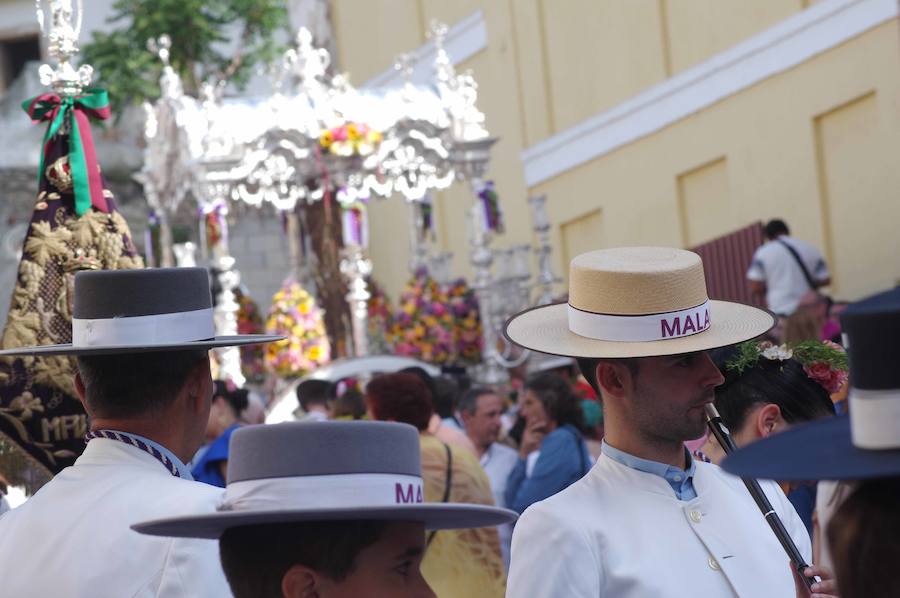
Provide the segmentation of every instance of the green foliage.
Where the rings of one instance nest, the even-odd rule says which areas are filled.
[[[743,374],[744,370],[755,366],[759,359],[760,355],[760,351],[756,342],[752,341],[747,341],[737,346],[738,352],[733,358],[726,363],[726,368],[730,370],[735,370],[739,374]]]
[[[270,63],[283,49],[274,38],[278,30],[288,30],[287,12],[283,0],[117,0],[113,5],[113,13],[106,21],[115,28],[105,32],[94,32],[92,41],[83,47],[82,61],[92,65],[98,72],[97,84],[109,91],[114,110],[124,105],[158,97],[162,65],[159,59],[147,50],[147,41],[166,33],[171,37],[170,62],[183,81],[186,92],[195,94],[204,80],[225,80],[242,88],[250,78],[256,65]],[[238,45],[233,53],[226,54],[230,40]]]
[[[794,357],[804,365],[810,365],[814,363],[824,363],[828,365],[830,369],[848,372],[848,361],[846,352],[841,348],[833,343],[828,342],[810,341],[803,341],[794,347]]]
[[[789,358],[793,358],[806,367],[816,363],[823,363],[833,370],[846,372],[848,368],[847,354],[840,346],[828,341],[803,341],[791,347],[786,345],[776,346],[766,342],[760,343],[753,341],[748,341],[738,345],[736,355],[725,364],[727,369],[735,371],[739,374],[743,374],[744,370],[755,367],[762,356],[769,359],[782,361]]]

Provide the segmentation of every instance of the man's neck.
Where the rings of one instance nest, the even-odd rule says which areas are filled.
[[[666,464],[685,470],[687,466],[685,449],[683,442],[665,441],[658,439],[646,439],[607,429],[603,440],[609,445],[619,450],[639,458]]]
[[[489,449],[492,443],[483,444],[478,442],[470,437],[476,450],[476,455],[480,460]]]
[[[161,427],[158,421],[168,421],[168,418],[139,419],[95,418],[91,418],[91,430],[106,429],[135,434],[151,440],[163,446],[172,452],[184,463],[189,462],[196,448],[186,447],[184,439],[180,437],[175,430],[169,427]]]

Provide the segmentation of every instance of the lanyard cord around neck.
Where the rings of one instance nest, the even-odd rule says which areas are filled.
[[[163,465],[174,477],[182,477],[174,462],[156,448],[149,445],[140,440],[124,434],[111,430],[100,429],[88,432],[85,436],[85,441],[88,442],[92,439],[97,438],[103,438],[125,443],[135,447],[151,455]]]

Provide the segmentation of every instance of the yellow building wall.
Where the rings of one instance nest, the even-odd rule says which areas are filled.
[[[900,183],[900,58],[897,21],[891,21],[786,72],[769,79],[650,136],[543,183],[532,191],[548,195],[551,220],[562,223],[602,207],[606,224],[603,246],[646,244],[689,246],[757,220],[781,217],[787,221],[794,235],[820,246],[834,269],[832,293],[848,301],[893,285],[900,276],[897,234],[890,231],[900,219],[900,203],[895,199]],[[702,167],[724,157],[728,166],[710,174]],[[595,190],[591,200],[570,202],[587,188]],[[725,204],[712,206],[711,198],[722,194]]]
[[[781,21],[804,8],[803,0],[660,0],[667,28],[669,60],[673,74],[695,65],[712,55],[722,51],[764,29]]]
[[[332,0],[341,66],[358,84],[389,67],[396,54],[420,46],[431,18],[440,18],[451,24],[480,8],[487,26],[488,45],[456,69],[472,69],[479,84],[479,107],[485,112],[489,131],[501,138],[494,150],[489,177],[495,180],[507,221],[507,233],[494,240],[494,247],[534,241],[526,197],[546,193],[556,271],[565,278],[571,253],[589,247],[646,244],[691,246],[758,220],[782,216],[797,236],[822,247],[834,271],[833,295],[850,300],[893,284],[900,276],[893,223],[900,221],[900,203],[894,198],[900,185],[900,52],[897,20],[887,22],[811,59],[623,147],[532,187],[525,186],[521,151],[620,102],[815,3],[808,0],[606,0],[530,0],[442,2],[437,0]],[[372,251],[376,277],[395,297],[408,277],[407,209],[398,197],[371,207]],[[437,250],[454,251],[454,271],[471,277],[464,211],[473,204],[472,192],[460,183],[436,195]]]

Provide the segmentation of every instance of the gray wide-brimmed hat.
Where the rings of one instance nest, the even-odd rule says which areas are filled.
[[[426,529],[448,529],[492,526],[514,521],[518,514],[507,509],[476,504],[446,503],[425,503],[421,472],[419,434],[414,427],[402,423],[349,421],[345,422],[294,422],[242,427],[231,436],[227,473],[228,481],[223,498],[215,513],[167,518],[135,524],[131,529],[151,535],[216,539],[232,527],[273,523],[309,521],[367,520],[416,521],[424,522]]]
[[[149,269],[78,272],[75,276],[71,343],[12,348],[0,351],[0,355],[74,355],[153,352],[198,349],[261,343],[282,340],[281,336],[257,335],[216,336],[208,274],[205,268],[161,268]]]

